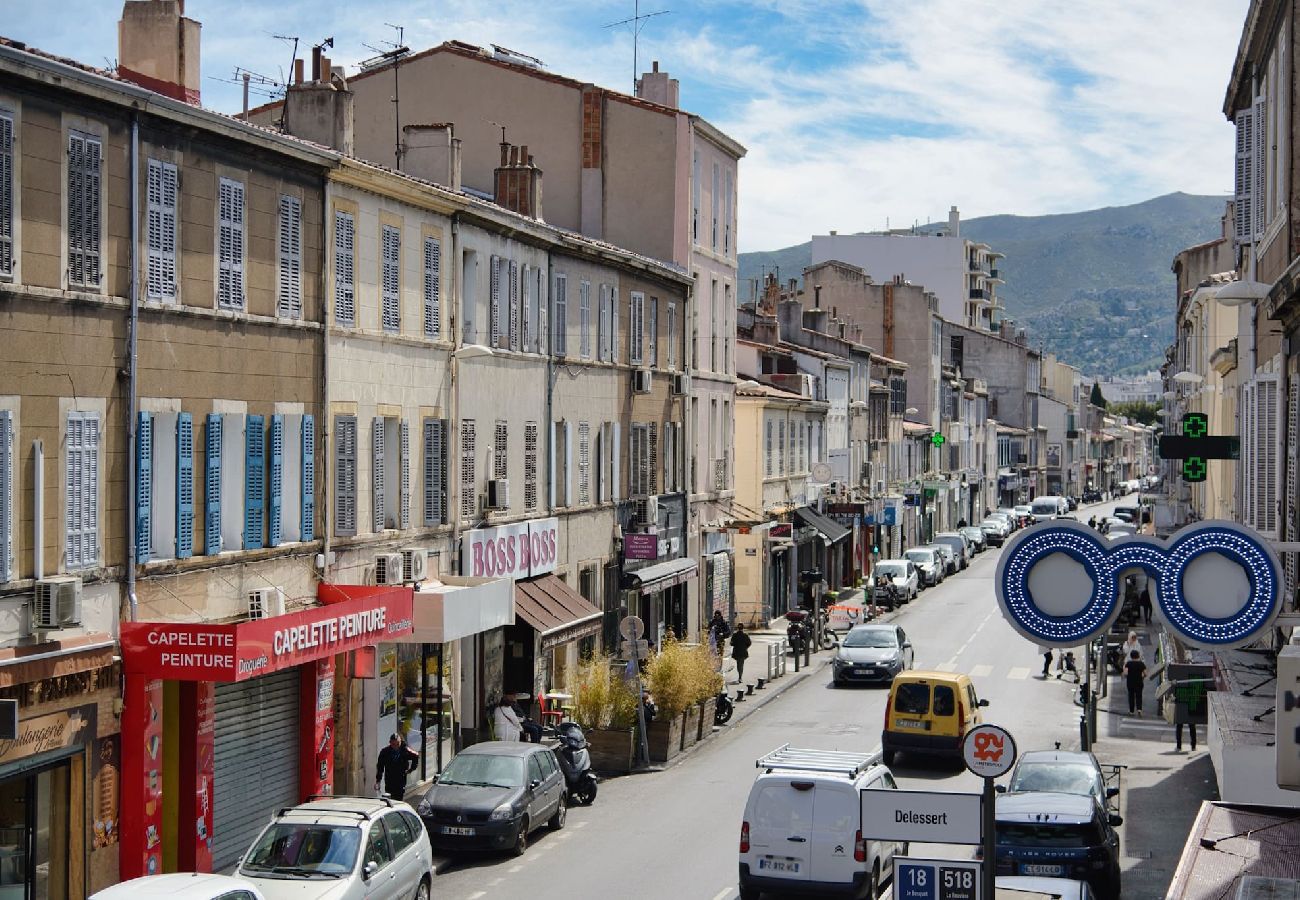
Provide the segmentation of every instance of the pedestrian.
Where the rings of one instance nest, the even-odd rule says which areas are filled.
[[[392,733],[388,745],[379,751],[376,773],[375,788],[377,792],[383,787],[383,793],[395,799],[401,800],[405,794],[407,777],[418,766],[420,755],[408,746],[397,733]]]
[[[1139,597],[1139,604],[1144,621],[1146,625],[1150,625],[1152,621],[1153,606],[1150,591],[1149,580],[1144,586]]]
[[[1135,651],[1139,656],[1145,663],[1145,652],[1140,643],[1137,632],[1130,630],[1125,641],[1121,646],[1122,659],[1127,661]]]
[[[1088,524],[1088,528],[1095,530],[1097,526],[1097,521],[1095,515],[1089,517]]]
[[[730,635],[731,631],[730,627],[720,610],[715,610],[708,626],[709,633],[720,654],[723,652],[727,639]]]
[[[648,690],[642,690],[641,702],[643,710],[644,720],[647,725],[653,721],[657,714],[657,708],[651,695]]]
[[[522,723],[515,711],[512,702],[508,696],[503,696],[494,710],[494,726],[497,740],[504,741],[520,741],[522,732]]]
[[[1063,674],[1073,674],[1075,684],[1080,683],[1080,676],[1077,669],[1075,657],[1073,651],[1066,651],[1061,658],[1061,663],[1056,676],[1057,680],[1061,679]]]
[[[752,640],[745,630],[743,623],[737,623],[735,631],[730,638],[731,648],[731,655],[736,664],[737,670],[737,683],[743,683],[743,669],[748,656]]]
[[[1044,658],[1042,676],[1045,680],[1049,674],[1053,658],[1053,652],[1051,647],[1044,646],[1039,649]]]
[[[527,716],[519,702],[521,696],[517,693],[506,695],[511,702],[511,708],[519,722],[522,732],[526,735],[528,740],[534,743],[540,743],[543,732],[543,726]]]
[[[1125,665],[1126,682],[1130,714],[1142,716],[1142,699],[1143,685],[1147,668],[1139,650],[1132,650]]]

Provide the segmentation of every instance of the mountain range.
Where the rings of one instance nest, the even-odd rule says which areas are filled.
[[[1171,268],[1174,255],[1184,248],[1220,237],[1226,198],[1173,193],[1132,205],[1045,216],[994,215],[962,221],[962,234],[1007,255],[998,265],[1006,283],[997,288],[1009,317],[1027,329],[1031,346],[1040,346],[1089,375],[1123,375],[1158,368],[1173,337],[1176,283]],[[747,301],[753,280],[776,268],[783,280],[800,276],[811,260],[811,241],[777,250],[739,254],[740,298]],[[946,223],[918,227],[918,231],[934,231]]]

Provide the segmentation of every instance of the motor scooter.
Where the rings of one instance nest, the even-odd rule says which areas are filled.
[[[559,742],[556,755],[565,778],[568,795],[573,801],[583,805],[592,805],[597,794],[597,778],[591,767],[590,754],[583,730],[576,722],[566,721],[556,726],[556,737]]]

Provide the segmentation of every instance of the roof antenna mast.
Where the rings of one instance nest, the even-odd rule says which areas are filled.
[[[638,75],[639,71],[638,64],[638,39],[645,20],[670,13],[672,10],[664,10],[643,14],[639,13],[639,0],[634,0],[634,13],[633,17],[605,25],[605,29],[630,24],[632,28],[633,42],[633,95],[637,95]]]

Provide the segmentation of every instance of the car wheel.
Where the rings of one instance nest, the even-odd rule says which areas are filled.
[[[886,766],[892,766],[896,758],[896,751],[887,749],[882,752],[882,760]]]
[[[739,900],[760,900],[761,895],[761,891],[754,888],[742,885],[738,889]]]
[[[868,885],[868,891],[866,895],[871,900],[876,900],[881,896],[880,873],[880,864],[878,859],[873,865]]]
[[[519,857],[524,855],[528,846],[529,822],[525,815],[521,820],[514,845],[511,850],[512,855]]]
[[[559,830],[563,828],[565,824],[567,816],[567,802],[565,794],[561,793],[555,813],[548,821],[549,828],[553,830]]]
[[[424,879],[420,883],[414,896],[415,900],[430,900],[430,885],[428,880]]]

